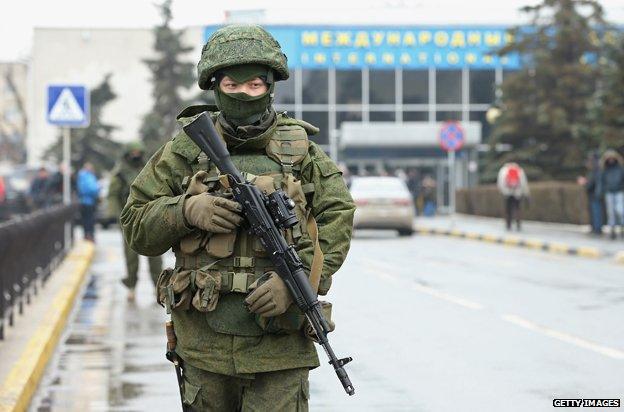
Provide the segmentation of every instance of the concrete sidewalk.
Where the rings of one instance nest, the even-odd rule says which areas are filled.
[[[609,258],[614,259],[620,263],[624,263],[624,239],[611,240],[605,235],[601,237],[596,237],[589,234],[589,228],[585,226],[527,221],[523,222],[521,231],[512,230],[508,232],[502,219],[457,214],[453,216],[419,217],[415,220],[415,228],[418,233],[423,234],[445,235],[529,248],[564,254],[578,255],[594,258]]]
[[[25,307],[24,314],[16,317],[15,326],[7,329],[5,339],[0,342],[0,353],[5,361],[0,363],[0,411],[24,411],[28,406],[32,396],[54,351],[74,305],[75,299],[81,289],[94,253],[94,246],[91,242],[78,241],[59,266],[54,271],[43,287],[40,286],[38,295],[33,298],[31,305]]]

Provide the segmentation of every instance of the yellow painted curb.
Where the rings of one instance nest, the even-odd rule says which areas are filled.
[[[624,264],[624,251],[623,251],[616,253],[615,258],[616,263]]]
[[[514,237],[504,237],[502,243],[509,246],[517,246],[520,244],[521,240],[520,238]]]
[[[17,412],[26,411],[47,364],[54,351],[72,308],[77,294],[80,289],[94,255],[95,249],[93,243],[84,241],[77,244],[70,252],[56,271],[69,271],[71,274],[52,300],[49,310],[32,336],[7,376],[0,389],[0,412]]]
[[[465,236],[467,239],[478,240],[481,235],[479,233],[471,232],[467,232],[466,231]]]
[[[487,234],[486,234],[482,236],[482,240],[488,242],[492,243],[496,243],[498,241],[498,237],[493,235]]]
[[[560,243],[554,243],[548,244],[548,251],[555,253],[567,254],[569,250],[570,249],[568,245]]]
[[[450,233],[451,236],[458,237],[463,237],[465,233],[459,230],[451,230]]]
[[[596,248],[590,247],[580,247],[576,250],[578,251],[578,255],[581,256],[591,258],[598,258],[602,257],[602,253]]]
[[[536,239],[527,239],[525,240],[525,244],[528,248],[535,249],[542,249],[544,245],[544,242]]]

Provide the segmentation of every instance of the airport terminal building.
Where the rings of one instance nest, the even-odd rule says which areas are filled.
[[[488,139],[489,129],[485,114],[496,100],[496,86],[501,83],[506,73],[518,69],[519,63],[515,56],[499,57],[494,52],[510,41],[505,27],[497,26],[302,26],[268,25],[268,29],[280,43],[287,56],[291,74],[290,79],[277,85],[275,106],[320,127],[321,131],[314,139],[353,171],[377,173],[385,169],[416,167],[443,183],[448,179],[444,150],[439,148],[438,133],[444,121],[459,120],[465,132],[467,142],[458,154],[458,184],[463,187],[477,181],[477,148]],[[58,130],[46,124],[46,85],[52,83],[83,83],[94,88],[107,73],[112,73],[111,83],[118,98],[104,110],[105,120],[119,127],[114,136],[121,141],[136,139],[143,115],[151,109],[151,85],[148,71],[142,60],[152,55],[153,35],[151,29],[36,29],[31,72],[29,150],[29,162],[37,162],[42,152],[58,136]],[[187,57],[189,61],[197,61],[204,43],[217,26],[187,28],[184,38],[186,44],[195,47]],[[440,203],[444,203],[442,187],[440,183]],[[195,95],[197,90],[190,90],[189,96]]]

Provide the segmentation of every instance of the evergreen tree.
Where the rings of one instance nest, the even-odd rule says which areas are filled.
[[[586,152],[594,144],[587,134],[588,108],[595,90],[599,71],[596,62],[600,55],[602,31],[606,27],[601,6],[595,0],[544,0],[540,5],[523,7],[522,11],[530,15],[530,27],[516,27],[510,31],[514,41],[501,50],[499,54],[517,53],[520,57],[522,66],[520,70],[507,76],[502,85],[502,113],[495,123],[492,135],[492,148],[498,143],[510,144],[513,150],[503,153],[492,153],[484,174],[485,179],[492,179],[503,162],[515,160],[524,166],[530,179],[570,179],[576,177],[582,168]]]
[[[591,126],[590,133],[598,148],[603,151],[608,148],[616,148],[624,155],[624,35],[619,33],[610,38],[614,41],[606,42],[605,53],[600,65],[602,74],[590,112],[591,118]]]
[[[180,88],[188,88],[195,82],[194,63],[180,61],[181,56],[191,51],[192,47],[185,46],[182,41],[183,30],[176,31],[169,27],[172,19],[171,0],[167,0],[159,6],[162,17],[162,24],[154,28],[155,42],[154,47],[156,58],[144,60],[152,74],[153,88],[152,94],[154,102],[151,112],[145,116],[139,132],[149,154],[153,153],[165,142],[171,138],[177,127],[175,118],[186,102],[180,95]]]
[[[87,128],[71,128],[71,162],[72,170],[78,170],[85,161],[92,162],[97,171],[111,170],[120,154],[121,145],[113,140],[111,134],[118,127],[102,122],[102,111],[109,102],[115,99],[116,95],[112,89],[110,83],[111,74],[107,74],[99,85],[90,92],[90,123]],[[55,143],[48,148],[44,154],[45,158],[54,160],[60,163],[62,159],[62,135],[60,135]]]

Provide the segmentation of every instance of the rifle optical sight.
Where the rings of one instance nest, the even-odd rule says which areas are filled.
[[[268,195],[268,200],[267,207],[276,224],[283,229],[288,229],[294,226],[298,223],[298,219],[293,210],[295,206],[294,201],[288,197],[286,193],[283,190],[279,189]]]

